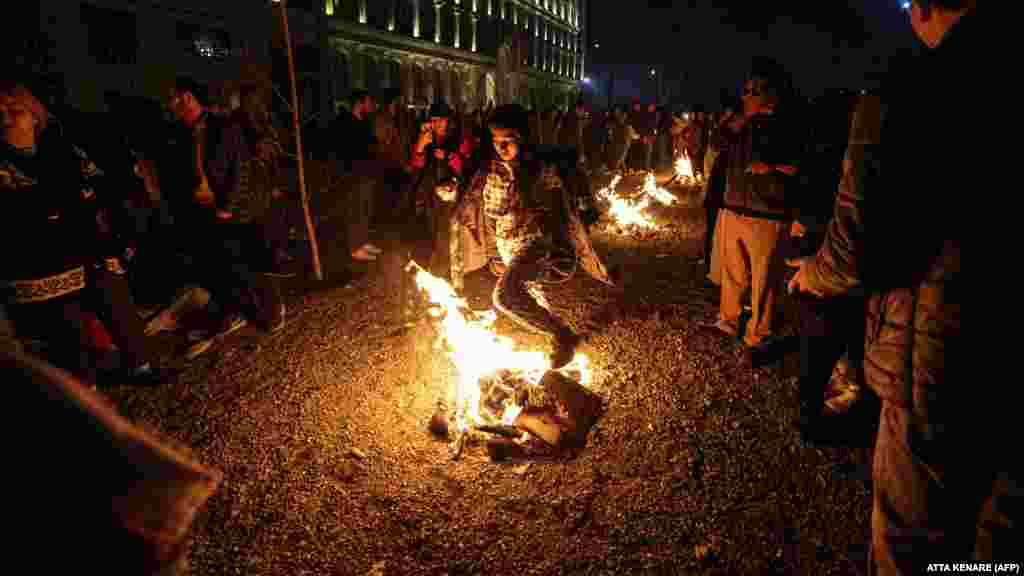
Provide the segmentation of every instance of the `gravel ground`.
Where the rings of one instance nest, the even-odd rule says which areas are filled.
[[[865,450],[802,448],[792,424],[796,417],[796,369],[791,365],[755,370],[743,369],[735,343],[697,329],[695,322],[714,318],[716,294],[704,287],[695,259],[703,232],[703,211],[696,191],[679,188],[680,205],[658,213],[663,230],[636,238],[605,227],[593,234],[597,247],[625,271],[625,287],[615,292],[580,274],[558,290],[551,303],[583,334],[596,372],[592,388],[607,408],[578,455],[499,464],[490,462],[483,444],[468,445],[459,461],[450,461],[447,446],[427,433],[428,421],[452,374],[444,356],[431,348],[432,329],[427,324],[404,330],[379,265],[371,265],[349,288],[303,281],[288,282],[289,325],[270,337],[245,330],[190,365],[165,387],[107,389],[125,415],[189,447],[199,460],[224,470],[226,481],[196,519],[190,560],[193,574],[300,575],[617,574],[856,574],[863,563],[870,507]],[[466,281],[472,302],[486,305],[493,279],[483,272]],[[527,343],[539,343],[500,319],[496,329]]]

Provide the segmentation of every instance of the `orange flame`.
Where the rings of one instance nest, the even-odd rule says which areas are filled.
[[[676,179],[686,184],[696,183],[698,180],[694,173],[691,160],[684,151],[676,160],[674,164]]]
[[[653,219],[646,212],[650,205],[650,198],[645,195],[637,199],[630,199],[620,196],[617,191],[617,187],[621,179],[621,175],[616,175],[608,186],[599,190],[595,195],[609,204],[608,214],[620,226],[631,226],[649,229],[658,228]]]
[[[488,415],[481,411],[480,379],[495,375],[500,370],[510,370],[532,384],[536,384],[550,368],[550,360],[543,351],[517,350],[513,339],[495,333],[491,327],[497,316],[492,310],[482,313],[471,310],[464,298],[460,297],[449,283],[428,273],[414,261],[410,261],[405,270],[415,273],[415,282],[434,306],[432,314],[438,321],[439,330],[437,346],[444,349],[459,375],[454,383],[456,404],[455,424],[458,431],[464,432],[474,425],[488,423]],[[569,373],[578,372],[581,377],[581,384],[588,385],[592,377],[589,359],[578,352],[572,361],[558,371]],[[505,424],[512,424],[522,408],[508,399],[500,421]]]

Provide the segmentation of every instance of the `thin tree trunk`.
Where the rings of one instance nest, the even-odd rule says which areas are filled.
[[[286,0],[281,0],[279,2],[287,55],[290,84],[291,107],[296,148],[298,181],[299,190],[307,233],[310,243],[312,262],[316,279],[323,280],[323,276],[316,232],[311,216],[305,182],[304,163],[298,104],[297,91],[292,48],[288,20]]]

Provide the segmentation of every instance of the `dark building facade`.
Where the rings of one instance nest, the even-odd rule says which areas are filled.
[[[41,77],[53,87],[51,98],[86,111],[99,111],[108,107],[111,100],[123,96],[160,100],[176,74],[187,74],[212,85],[214,93],[226,98],[227,86],[241,82],[266,82],[270,78],[272,18],[269,2],[257,0],[152,0],[148,1],[118,0],[43,0],[37,3],[38,12],[24,12],[25,47],[17,64]]]
[[[302,68],[304,77],[319,68],[327,84],[319,87],[327,102],[341,100],[354,89],[397,89],[407,104],[424,106],[440,98],[465,111],[480,108],[490,102],[496,104],[515,102],[534,107],[566,106],[577,93],[586,68],[583,0],[290,0],[293,13],[309,10],[323,16],[323,24],[312,24],[324,38],[320,41],[326,61]]]

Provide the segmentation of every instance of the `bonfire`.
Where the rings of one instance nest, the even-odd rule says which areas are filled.
[[[412,260],[405,269],[414,275],[415,283],[431,304],[430,313],[438,329],[437,346],[445,351],[457,374],[450,397],[455,399],[453,426],[456,439],[452,449],[456,458],[461,451],[463,440],[469,431],[483,427],[511,426],[517,423],[517,418],[523,410],[529,387],[537,385],[551,369],[549,357],[542,351],[519,349],[511,338],[497,334],[492,327],[497,315],[493,311],[475,312],[449,283],[427,272]],[[573,361],[556,371],[586,386],[590,384],[592,376],[587,356],[578,352]]]
[[[699,179],[695,175],[690,157],[684,151],[676,160],[674,164],[675,173],[672,180],[674,182],[679,182],[685,185],[691,185],[699,183]]]
[[[665,188],[658,187],[654,173],[648,173],[638,193],[632,197],[625,197],[618,192],[618,186],[621,180],[621,176],[617,174],[607,186],[598,190],[597,197],[608,204],[607,213],[614,224],[623,229],[636,228],[651,230],[659,228],[649,211],[654,204],[671,205],[677,203],[677,198]]]

